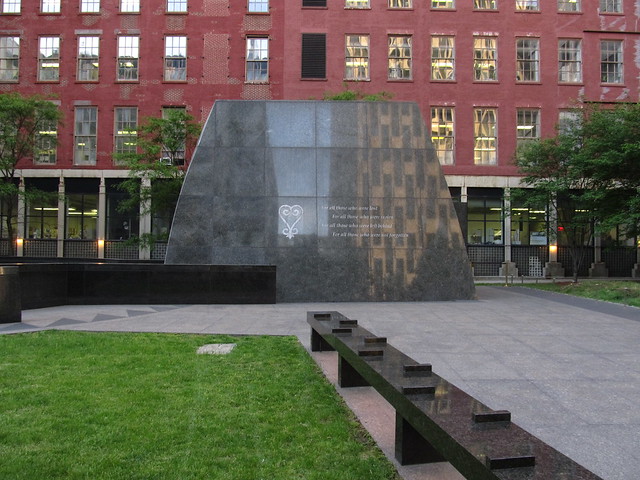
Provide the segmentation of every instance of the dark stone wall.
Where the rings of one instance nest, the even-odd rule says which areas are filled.
[[[184,266],[153,264],[112,264],[66,263],[38,264],[18,264],[20,287],[22,309],[29,309],[60,305],[143,304],[264,304],[275,303],[275,266],[218,266],[200,265]]]
[[[475,293],[471,270],[451,197],[417,105],[413,103],[389,102],[247,101],[217,101],[208,119],[188,171],[176,211],[166,258],[166,264],[276,265],[277,269],[277,300],[285,302],[314,301],[384,301],[472,299]]]

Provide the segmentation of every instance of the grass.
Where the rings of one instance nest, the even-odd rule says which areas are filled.
[[[598,280],[584,280],[577,283],[568,282],[564,283],[543,283],[535,284],[529,283],[521,285],[523,286],[561,293],[568,294],[638,307],[640,307],[640,282],[628,281]]]
[[[46,331],[36,333],[0,336],[0,479],[251,479],[398,479],[395,469],[381,453],[294,337],[246,337]],[[196,355],[196,349],[206,343],[238,343],[230,355]]]

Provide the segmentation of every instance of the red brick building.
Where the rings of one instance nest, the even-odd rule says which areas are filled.
[[[168,229],[167,219],[124,218],[113,209],[118,195],[115,184],[128,173],[112,159],[113,152],[131,148],[131,133],[144,116],[160,116],[167,108],[184,108],[198,120],[205,121],[215,99],[321,99],[327,92],[335,94],[346,88],[368,94],[390,92],[393,100],[416,101],[432,130],[432,138],[454,197],[459,200],[459,212],[477,275],[495,275],[503,262],[513,260],[521,273],[535,274],[548,259],[546,214],[514,208],[512,216],[501,215],[504,199],[519,180],[511,159],[518,142],[553,135],[556,127],[578,98],[594,103],[637,102],[639,70],[635,54],[640,42],[636,1],[617,0],[293,0],[0,0],[0,92],[55,94],[65,121],[42,134],[57,136],[58,145],[20,163],[22,182],[64,194],[56,206],[24,206],[17,220],[23,244],[20,253],[29,256],[139,257],[135,247],[116,248],[128,235]],[[596,247],[593,260],[606,262],[612,275],[630,275],[637,254],[631,240],[627,249],[610,260]],[[162,248],[151,255],[162,259]]]

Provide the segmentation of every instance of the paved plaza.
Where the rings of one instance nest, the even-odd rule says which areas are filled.
[[[386,336],[391,344],[420,362],[431,363],[434,371],[492,408],[511,410],[513,421],[605,479],[618,480],[636,479],[640,470],[640,309],[517,287],[479,286],[477,290],[478,300],[449,302],[391,303],[324,303],[257,305],[163,305],[65,306],[23,311],[23,323],[0,325],[0,333],[14,333],[50,329],[97,331],[256,334],[296,335],[308,349],[310,333],[306,320],[306,311],[336,310],[360,323],[365,328],[380,336]],[[405,478],[455,478],[457,474],[442,464],[426,468],[410,467],[399,470]],[[352,389],[351,397],[363,397],[363,414],[378,408],[367,404],[371,398],[370,387]],[[388,427],[394,416],[390,413],[383,423],[375,416],[362,419],[367,428]],[[325,366],[334,361],[324,354],[313,357]],[[390,446],[381,445],[388,454]]]

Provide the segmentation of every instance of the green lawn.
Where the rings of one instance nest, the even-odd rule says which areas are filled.
[[[245,480],[272,479],[399,479],[394,469],[359,424],[304,349],[294,337],[246,337],[46,331],[19,335],[0,335],[0,479],[240,479]],[[238,343],[237,347],[230,355],[196,355],[197,347],[209,343]]]
[[[579,296],[640,307],[640,282],[635,281],[591,280],[582,280],[577,283],[568,282],[566,283],[542,283],[536,284],[528,283],[523,286]]]

